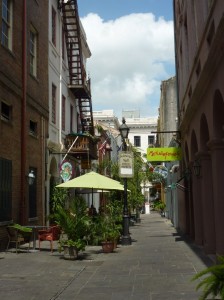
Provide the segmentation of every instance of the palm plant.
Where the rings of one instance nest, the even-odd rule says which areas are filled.
[[[211,294],[213,298],[210,299],[216,299],[215,297],[219,296],[222,299],[224,299],[224,256],[219,256],[218,259],[218,264],[217,264],[206,269],[196,274],[192,279],[193,281],[199,279],[204,276],[206,276],[207,277],[203,278],[201,282],[196,286],[196,290],[203,288],[203,293],[199,299],[201,300],[205,300]]]
[[[66,239],[60,240],[60,246],[68,245],[72,246],[72,245],[77,247],[77,250],[84,250],[85,246],[85,242],[84,238],[88,235],[90,224],[90,218],[87,213],[87,207],[85,201],[82,197],[76,197],[72,201],[70,205],[67,209],[65,207],[58,205],[55,210],[53,216],[56,223],[61,227],[63,232],[66,236]]]

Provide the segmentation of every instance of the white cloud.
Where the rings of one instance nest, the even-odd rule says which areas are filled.
[[[88,44],[92,53],[92,57],[87,61],[87,70],[90,72],[92,91],[93,110],[109,109],[113,109],[116,115],[120,117],[123,109],[140,109],[141,117],[157,115],[159,105],[161,81],[166,80],[174,75],[174,44],[173,21],[166,21],[162,18],[156,19],[154,15],[150,13],[141,14],[132,14],[119,18],[115,20],[105,21],[95,14],[90,14],[82,19],[82,23],[86,32]]]

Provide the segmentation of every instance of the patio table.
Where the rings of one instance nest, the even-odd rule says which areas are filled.
[[[29,225],[25,226],[32,229],[33,247],[33,250],[31,251],[40,251],[36,249],[37,232],[37,230],[42,229],[46,229],[50,228],[48,226],[38,225]]]

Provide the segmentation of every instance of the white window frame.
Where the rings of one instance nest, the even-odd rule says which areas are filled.
[[[34,76],[35,77],[37,77],[37,33],[36,31],[32,26],[30,30],[29,44],[30,62],[30,74]]]
[[[12,0],[2,0],[2,21],[1,40],[1,44],[5,47],[12,51],[12,27],[13,13],[13,9]]]
[[[57,14],[55,9],[52,5],[51,14],[51,32],[52,30],[51,35],[51,41],[54,46],[55,47],[56,47],[57,39],[57,35],[56,37],[57,31]]]
[[[57,113],[56,115],[57,111],[57,86],[53,83],[52,82],[52,86],[51,101],[51,120],[52,124],[56,125],[57,121]]]

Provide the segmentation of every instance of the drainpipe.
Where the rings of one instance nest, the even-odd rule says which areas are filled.
[[[176,9],[176,4],[175,0],[173,0],[173,12],[174,34],[174,43],[175,59],[175,64],[176,80],[176,87],[177,103],[177,115],[178,119],[177,122],[177,126],[176,130],[180,129],[179,128],[180,122],[180,108],[179,97],[178,76],[177,60],[176,45],[177,45],[176,38],[176,26],[175,28],[176,21],[176,17],[175,13]]]
[[[27,28],[26,19],[27,14],[26,7],[26,0],[23,0],[23,17],[22,24],[23,28],[22,35],[22,95],[21,116],[21,195],[20,216],[20,222],[23,226],[24,225],[26,220],[26,197],[25,193],[26,187],[26,183],[25,178],[26,180],[26,118],[27,120],[26,111],[26,99],[27,77],[27,70],[26,45],[27,39],[26,32]]]

